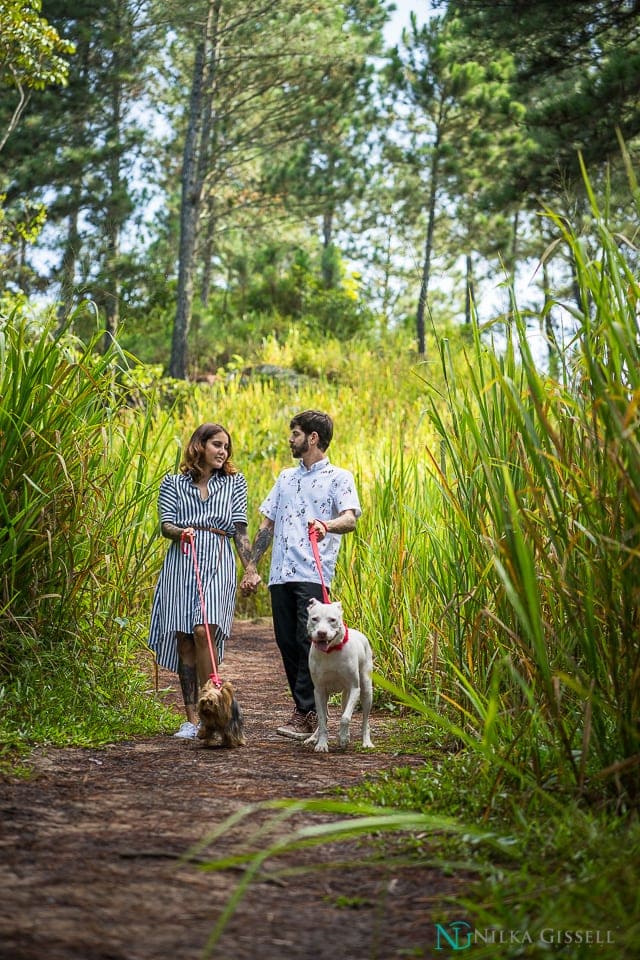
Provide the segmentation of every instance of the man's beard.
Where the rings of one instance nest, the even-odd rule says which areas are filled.
[[[309,450],[309,446],[308,437],[304,441],[299,444],[293,445],[291,447],[291,452],[293,457],[298,458],[304,455]]]

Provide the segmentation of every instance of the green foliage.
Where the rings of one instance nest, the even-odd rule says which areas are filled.
[[[201,235],[193,258],[178,268],[181,162],[194,51],[194,9],[213,11],[214,4],[178,5],[91,2],[75,7],[49,0],[44,20],[39,1],[12,0],[1,5],[0,77],[8,93],[0,107],[0,133],[14,123],[12,96],[29,96],[29,106],[0,154],[0,179],[9,199],[3,278],[14,288],[61,298],[64,312],[88,293],[113,325],[124,316],[136,357],[166,364],[176,312],[172,289],[187,270],[196,300],[211,304],[192,320],[188,373],[200,372],[201,345],[210,372],[242,350],[216,347],[222,331],[245,319],[260,335],[269,316],[277,328],[294,320],[347,339],[378,323],[361,293],[358,302],[345,297],[340,255],[363,263],[362,289],[371,291],[391,324],[415,313],[424,265],[429,268],[429,309],[438,311],[437,296],[461,304],[472,275],[456,276],[463,257],[478,274],[495,275],[498,256],[515,269],[531,249],[514,230],[514,219],[541,196],[560,196],[566,209],[583,199],[575,147],[594,152],[602,177],[613,157],[617,124],[634,150],[639,121],[635,83],[638,67],[638,12],[633,4],[573,4],[569,15],[552,3],[441,3],[443,18],[418,16],[395,55],[382,51],[382,29],[389,12],[381,1],[340,4],[326,0],[308,9],[282,1],[265,13],[247,3],[216,6],[225,43],[213,46],[209,67],[217,76],[202,132],[199,174],[203,202]],[[312,280],[273,270],[263,246],[290,258],[293,247],[312,263]],[[46,211],[47,224],[33,253],[23,246]],[[425,218],[434,226],[426,258]],[[254,66],[249,77],[244,66],[249,48]],[[67,40],[72,38],[78,52],[70,57]],[[427,210],[433,198],[435,221]]]
[[[23,633],[15,633],[10,637],[11,666],[0,678],[0,764],[3,749],[7,757],[23,754],[35,744],[96,746],[140,735],[152,735],[175,726],[175,716],[155,699],[150,688],[152,654],[148,654],[146,665],[140,658],[139,637],[131,633],[128,621],[104,619],[94,625],[93,634],[76,635],[60,627],[44,629],[36,637]]]
[[[34,246],[43,256],[25,248],[15,236],[7,236],[7,264],[2,278],[25,291],[61,300],[60,316],[72,314],[80,302],[89,296],[112,324],[118,316],[118,301],[129,297],[133,276],[142,272],[124,234],[126,224],[128,237],[137,237],[146,214],[151,152],[156,145],[149,129],[151,110],[143,95],[146,68],[156,43],[149,23],[151,8],[117,0],[108,3],[86,2],[71,8],[68,3],[50,0],[46,5],[48,35],[68,37],[65,47],[75,51],[65,66],[65,82],[55,88],[40,83],[29,94],[28,108],[0,154],[0,181],[6,181],[10,220],[26,220],[26,213],[41,206],[46,212],[47,227]],[[6,121],[7,98],[0,105],[0,125]],[[40,4],[21,3],[14,6],[39,9]],[[154,270],[161,269],[152,255]]]
[[[0,31],[4,40],[0,57],[0,80],[6,85],[19,89],[23,87],[41,89],[48,84],[64,84],[70,67],[66,56],[74,52],[74,45],[61,38],[56,30],[40,13],[42,5],[41,0],[5,0],[0,7]]]
[[[451,0],[446,4],[448,16],[478,55],[510,58],[516,67],[511,86],[511,98],[525,107],[521,125],[526,131],[527,150],[508,151],[499,164],[492,191],[497,199],[516,198],[524,205],[530,197],[562,197],[568,189],[580,192],[582,180],[577,151],[582,151],[592,169],[615,163],[617,129],[621,130],[625,140],[632,144],[640,130],[640,118],[635,81],[640,60],[640,34],[638,12],[633,5],[614,3],[595,4],[575,3],[568,8],[547,0],[523,4],[516,0],[504,0],[497,13],[496,5],[475,0]]]
[[[315,344],[315,353],[333,348],[331,341],[348,342],[358,337],[377,338],[380,328],[380,318],[369,306],[361,291],[358,274],[348,274],[340,260],[340,282],[332,289],[325,288],[309,260],[298,250],[291,263],[277,261],[278,252],[266,250],[253,257],[251,269],[243,260],[242,271],[249,270],[249,276],[241,279],[228,289],[211,291],[206,306],[199,302],[194,305],[192,321],[188,337],[190,378],[215,373],[221,368],[237,368],[239,357],[247,366],[265,362],[264,349],[274,338],[283,345],[290,342],[292,332],[300,343]],[[175,311],[174,292],[164,300],[160,296],[149,310],[145,307],[130,311],[122,326],[118,341],[145,363],[164,363],[169,350],[170,332]],[[302,371],[303,363],[296,366]]]
[[[397,456],[381,463],[377,491],[346,554],[351,571],[343,586],[349,607],[375,639],[380,685],[397,696],[524,789],[527,784],[635,809],[639,796],[638,584],[640,580],[636,543],[640,456],[638,441],[639,347],[636,308],[639,295],[637,279],[591,196],[599,251],[590,257],[560,218],[550,217],[560,238],[573,252],[582,301],[575,347],[565,358],[561,383],[540,372],[529,350],[526,323],[514,303],[508,347],[500,357],[485,348],[478,331],[463,368],[444,340],[440,352],[444,387],[424,380],[428,389],[427,414],[437,439],[427,450],[428,478],[423,457]]]
[[[500,957],[546,956],[549,948],[537,942],[542,931],[555,931],[600,930],[603,941],[608,935],[612,942],[598,947],[598,955],[613,960],[635,957],[640,936],[638,901],[640,830],[637,821],[588,812],[578,803],[559,804],[541,793],[523,794],[502,778],[497,785],[483,761],[466,752],[430,759],[423,769],[405,768],[389,771],[349,791],[351,802],[410,811],[422,810],[427,816],[454,815],[460,824],[473,824],[475,829],[433,838],[433,834],[398,838],[411,864],[438,865],[447,870],[463,870],[479,879],[467,883],[465,890],[437,921],[464,919],[478,930],[507,931],[507,943],[500,943]],[[472,955],[494,960],[497,944],[474,943]],[[523,950],[522,942],[509,944],[508,931],[527,931],[534,942]],[[587,957],[595,947],[575,945],[565,948],[567,957]],[[473,790],[463,789],[462,784],[473,784]]]
[[[444,425],[434,402],[430,411],[447,447],[446,469],[438,478],[451,511],[470,543],[475,569],[488,573],[474,600],[482,603],[485,627],[477,633],[468,670],[474,687],[488,664],[482,646],[493,650],[502,690],[513,684],[512,695],[496,693],[495,711],[500,718],[528,705],[535,728],[534,750],[523,749],[540,775],[549,775],[547,762],[554,754],[558,765],[554,779],[584,789],[589,770],[626,786],[634,803],[638,793],[637,771],[625,773],[628,762],[638,751],[638,733],[632,718],[638,715],[637,685],[629,681],[637,668],[637,555],[628,547],[636,524],[636,502],[639,477],[635,403],[637,367],[636,283],[605,225],[600,226],[601,256],[597,262],[582,260],[579,244],[565,231],[565,240],[572,246],[583,291],[582,334],[579,351],[561,386],[540,375],[529,351],[525,325],[517,310],[513,319],[524,366],[519,370],[510,350],[502,361],[484,354],[479,345],[466,384],[449,375],[449,404],[454,430]],[[492,622],[501,625],[502,636],[488,626]]]
[[[93,682],[104,686],[104,713],[113,718],[110,698],[122,704],[127,700],[118,687],[137,688],[129,667],[145,626],[135,613],[148,598],[150,571],[155,571],[156,485],[172,435],[155,422],[153,412],[130,411],[116,377],[126,374],[127,358],[116,350],[104,355],[53,328],[52,323],[29,321],[14,312],[0,326],[0,434],[3,440],[0,458],[0,571],[0,682],[5,703],[20,715],[7,716],[4,732],[11,739],[31,724],[21,696],[42,684],[42,718],[34,715],[32,736],[72,737],[73,719],[81,709],[83,688]],[[143,709],[141,696],[136,698],[138,717],[123,708],[122,721],[110,724],[124,733],[129,721],[140,725]],[[69,680],[65,709],[47,711],[48,696],[64,705],[64,672]],[[104,736],[105,722],[89,721],[88,711],[78,736],[87,736],[87,723],[95,723],[95,736]],[[82,656],[86,661],[74,672],[68,667]]]
[[[333,271],[336,275],[334,284],[327,289],[310,262],[299,251],[288,269],[279,270],[272,266],[268,269],[263,269],[249,285],[241,300],[237,296],[226,300],[226,310],[222,312],[221,323],[223,327],[229,318],[229,306],[234,305],[236,310],[248,311],[250,321],[251,315],[281,317],[286,319],[287,324],[298,324],[311,334],[322,337],[329,336],[348,341],[360,333],[374,328],[375,316],[358,295],[357,277],[347,274],[340,257],[333,250]]]

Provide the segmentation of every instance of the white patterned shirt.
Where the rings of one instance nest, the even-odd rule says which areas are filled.
[[[274,528],[269,585],[290,582],[320,582],[308,535],[308,522],[316,518],[327,522],[346,510],[353,510],[357,518],[361,515],[361,509],[352,473],[331,464],[327,457],[307,468],[300,460],[299,467],[284,469],[259,509],[263,515],[274,522]],[[333,578],[342,535],[328,533],[319,544],[323,578],[328,588]]]

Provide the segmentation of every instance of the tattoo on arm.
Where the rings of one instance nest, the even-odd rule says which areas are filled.
[[[184,529],[171,522],[163,522],[161,525],[161,532],[164,537],[173,540],[179,540]]]
[[[356,526],[356,516],[354,510],[345,510],[329,522],[328,533],[344,534],[353,531]]]
[[[242,564],[245,569],[252,561],[250,540],[248,538],[246,524],[236,524],[236,530],[234,536],[234,540],[237,552]]]
[[[272,542],[273,536],[273,527],[261,527],[255,536],[252,551],[252,560],[257,564]]]

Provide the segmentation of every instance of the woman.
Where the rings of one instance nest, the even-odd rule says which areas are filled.
[[[225,640],[229,637],[235,606],[236,584],[236,566],[231,539],[246,572],[255,573],[247,531],[247,483],[232,463],[232,443],[228,431],[218,423],[204,423],[194,432],[187,446],[179,474],[165,476],[161,482],[158,503],[162,535],[172,541],[166,554],[154,595],[151,617],[149,644],[161,666],[178,673],[187,719],[174,736],[184,739],[195,739],[197,732],[197,702],[199,690],[223,659]],[[213,665],[209,647],[193,558],[190,550],[183,552],[181,540],[183,534],[193,536],[210,636],[215,644]]]

